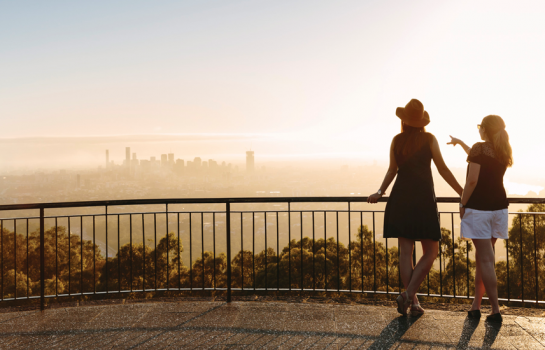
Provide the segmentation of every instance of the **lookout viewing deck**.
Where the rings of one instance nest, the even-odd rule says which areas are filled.
[[[0,349],[35,348],[253,348],[404,349],[545,349],[545,318],[505,313],[503,325],[467,319],[464,311],[429,310],[421,317],[401,317],[394,308],[362,303],[344,304],[316,303],[311,300],[333,293],[350,297],[394,299],[402,290],[397,242],[383,237],[381,223],[385,208],[366,206],[366,197],[319,197],[297,198],[272,197],[268,198],[238,198],[158,199],[0,205]],[[518,207],[510,208],[509,239],[496,246],[496,269],[500,302],[504,306],[530,306],[542,314],[545,298],[543,257],[545,253],[545,198],[508,199]],[[442,235],[437,259],[418,292],[423,299],[469,303],[474,296],[475,254],[472,243],[461,239],[456,204],[460,198],[444,197],[437,200],[444,207],[439,213]],[[284,293],[300,293],[314,297],[293,304],[271,296]],[[166,301],[157,298],[181,292],[183,297]],[[413,257],[414,262],[422,255],[417,244]],[[214,299],[196,300],[192,297],[214,295]],[[267,296],[249,302],[247,295]],[[65,308],[65,301],[83,306]]]
[[[545,317],[504,316],[504,323],[500,325],[466,318],[466,313],[435,310],[429,310],[421,317],[402,317],[393,307],[366,305],[346,305],[340,304],[246,301],[198,301],[183,299],[176,301],[171,299],[163,302],[153,301],[57,308],[44,310],[7,312],[0,314],[0,348],[5,349],[114,349],[151,348],[218,349],[472,349],[545,349]]]

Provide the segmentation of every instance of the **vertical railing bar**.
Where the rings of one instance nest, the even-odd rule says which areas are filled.
[[[312,235],[313,239],[312,248],[312,257],[313,265],[312,263],[313,269],[313,290],[317,289],[316,288],[316,286],[315,279],[316,281],[315,266],[315,218],[314,211],[312,211]]]
[[[132,253],[133,246],[132,237],[133,239],[132,230],[132,214],[129,214],[130,226],[130,252],[129,250],[130,256],[130,290],[132,293],[133,289],[133,251]]]
[[[146,250],[147,246],[145,236],[145,214],[142,214],[142,238],[143,242],[142,246],[143,250],[142,257],[143,255],[143,269],[142,274],[143,272],[143,280],[142,289],[145,293],[146,289],[146,283],[145,285],[146,279]]]
[[[288,214],[287,212],[288,218],[288,235],[289,239],[288,250],[288,279],[289,283],[288,285],[290,292],[292,287],[291,272],[291,217],[290,206],[290,202],[288,202]]]
[[[277,253],[277,290],[279,290],[279,277],[280,271],[279,267],[280,263],[280,258],[279,239],[279,215],[277,210],[276,215],[276,229]]]
[[[241,241],[241,289],[244,290],[244,258],[243,239],[243,214],[241,211],[240,216],[240,221]]]
[[[156,213],[154,213],[154,260],[154,289],[157,290],[157,222]]]
[[[190,212],[188,212],[189,220],[189,246],[190,259],[189,263],[190,283],[190,289],[193,290],[193,282],[192,273],[193,271],[192,266],[193,268],[192,261],[192,213]]]
[[[400,274],[400,264],[401,266],[400,259],[400,251],[399,242],[398,245],[397,249],[398,253],[398,290],[401,295],[402,286]]]
[[[537,254],[537,234],[536,229],[535,214],[533,214],[534,238],[534,258],[535,274],[536,282],[535,280],[536,300],[536,304],[538,304],[539,297],[538,288],[538,273]]]
[[[212,213],[213,219],[213,252],[214,256],[213,271],[213,277],[214,289],[218,288],[217,287],[216,282],[216,246],[215,227],[215,213],[216,212]]]
[[[80,216],[80,251],[81,255],[80,268],[80,292],[82,296],[84,291],[83,288],[83,257],[84,253],[83,248],[83,216]]]
[[[14,287],[15,285],[14,294],[16,300],[17,298],[17,236],[16,238],[17,232],[17,220],[15,219],[13,220],[14,224]]]
[[[120,263],[121,259],[121,250],[120,231],[120,216],[121,215],[117,214],[117,224],[118,244],[118,254],[117,252],[118,260],[118,291],[121,292],[121,267]]]
[[[56,279],[55,280],[55,294],[58,298],[58,219],[59,218],[55,217],[55,236],[56,234],[55,241],[56,248],[55,250],[56,254],[55,268]]]
[[[68,293],[70,296],[71,292],[71,218],[67,216],[68,236],[68,278]]]
[[[388,238],[385,239],[385,244],[386,252],[385,250],[386,268],[386,294],[389,294],[389,270],[388,265],[389,261],[388,246]]]
[[[443,283],[442,274],[442,264],[443,266],[442,259],[442,253],[441,240],[439,240],[439,249],[440,267],[439,271],[440,277],[440,295],[443,296],[443,291],[442,287]],[[440,221],[441,217],[439,213],[438,218],[440,226],[441,227]],[[399,250],[399,247],[398,248]]]
[[[268,268],[267,245],[267,213],[265,212],[263,212],[264,218],[264,224],[265,244],[265,290],[268,290],[268,276],[267,278],[268,272]],[[278,258],[277,261],[278,263]]]
[[[231,238],[230,207],[230,202],[226,202],[226,226],[227,258],[227,302],[230,303],[232,298],[231,283]]]
[[[253,263],[252,261],[253,275],[253,287],[254,291],[256,289],[255,276],[255,212],[252,212],[252,231],[253,235],[252,244],[252,257]]]
[[[181,278],[180,274],[181,260],[182,258],[180,252],[180,222],[179,218],[180,214],[178,211],[176,214],[177,222],[177,226],[176,224],[177,230],[177,244],[178,242],[177,248],[177,252],[176,254],[178,258],[178,272],[177,276],[178,282],[178,289],[181,289]],[[214,238],[214,246],[215,244],[215,236]],[[215,270],[215,262],[214,264],[214,272]],[[214,289],[215,287],[215,282],[214,284]]]
[[[277,253],[277,290],[279,290],[279,277],[280,271],[279,267],[280,263],[280,258],[279,239],[279,219],[278,210],[276,213],[276,229]]]
[[[201,258],[203,267],[202,270],[202,287],[204,291],[205,285],[205,269],[204,250],[204,214],[205,213],[201,212]]]
[[[4,299],[4,272],[3,255],[4,257],[3,241],[4,233],[3,228],[3,224],[4,220],[0,220],[0,248],[1,252],[0,257],[0,271],[1,277],[0,295],[2,302]]]
[[[520,251],[521,279],[521,297],[523,304],[524,302],[524,279],[523,260],[523,249],[522,230],[522,214],[519,214],[519,222],[520,242]]]
[[[29,232],[28,227],[29,221],[27,217],[26,222],[26,239],[27,243],[26,256],[26,271],[27,279],[26,283],[27,287],[27,293],[26,291],[27,300],[29,297],[29,280],[30,282],[29,275]]]
[[[40,206],[40,283],[40,310],[43,312],[45,308],[45,233],[44,212],[44,208]],[[15,284],[15,290],[17,289]]]
[[[377,290],[376,283],[376,240],[375,221],[375,211],[372,212],[373,228],[373,271],[374,275],[373,282],[373,290],[376,294],[376,288]]]
[[[471,297],[470,296],[470,292],[469,287],[470,289],[469,282],[469,273],[470,275],[469,266],[469,241],[466,241],[466,266],[467,288],[467,298]]]
[[[427,291],[428,291],[427,293],[429,297],[430,294],[430,274],[428,271],[427,276]]]
[[[327,293],[328,288],[327,271],[327,224],[326,211],[323,212],[324,218],[324,289]]]
[[[166,247],[167,251],[166,268],[166,278],[167,284],[166,289],[168,290],[170,289],[169,278],[169,267],[170,263],[169,252],[170,249],[169,244],[169,222],[168,207],[168,203],[166,203],[165,206],[165,216],[166,224],[165,222],[166,236]],[[204,261],[203,263],[203,272],[204,270]],[[204,283],[204,278],[203,280],[203,285]]]
[[[96,257],[96,235],[95,231],[96,231],[95,225],[96,217],[97,216],[93,215],[93,293],[96,294]]]
[[[510,301],[510,283],[509,264],[509,239],[507,239],[506,241],[505,239],[506,245],[506,255],[507,273],[507,287],[508,301]]]
[[[352,269],[351,252],[352,248],[351,233],[351,215],[350,200],[348,203],[348,230],[349,240],[348,244],[349,258],[349,288],[350,294],[352,291]]]
[[[303,270],[303,222],[302,211],[300,211],[300,224],[301,236],[300,245],[301,265],[301,277],[300,288],[302,292],[303,290],[303,277],[304,279]]]
[[[362,294],[364,290],[364,279],[363,260],[363,213],[364,212],[360,211],[360,229],[361,237],[360,242],[361,262],[361,282],[362,280],[361,289]]]
[[[336,224],[337,244],[337,292],[340,292],[340,266],[339,247],[339,215],[338,217],[339,212],[337,210],[336,213]]]
[[[106,246],[105,251],[106,257],[105,255],[106,261],[105,260],[106,273],[106,292],[108,295],[109,291],[109,276],[108,255],[108,207],[106,204],[105,209],[105,244]]]
[[[452,239],[452,243],[453,261],[453,296],[456,297],[456,273],[455,264],[456,260],[455,255],[455,247],[454,228],[453,215],[455,214],[451,213],[451,219]]]

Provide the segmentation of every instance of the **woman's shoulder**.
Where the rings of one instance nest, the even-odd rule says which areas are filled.
[[[482,142],[477,142],[471,146],[468,156],[470,157],[474,157],[478,156],[482,154]]]
[[[496,158],[496,156],[494,148],[492,144],[488,142],[476,142],[471,148],[468,157],[468,162],[472,161],[476,162],[480,162],[476,160],[478,160],[480,156],[486,156],[490,158]]]
[[[476,142],[471,148],[473,149],[474,146],[476,149],[482,148],[482,145],[486,142]]]
[[[435,137],[432,133],[428,132],[424,132],[423,134],[427,137],[431,139],[434,139]]]
[[[431,144],[436,138],[435,137],[432,133],[427,132],[423,132],[423,135],[426,140]]]

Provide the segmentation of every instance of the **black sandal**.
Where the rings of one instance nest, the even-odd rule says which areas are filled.
[[[501,314],[499,313],[494,313],[496,314],[489,315],[486,317],[486,321],[489,322],[498,323],[502,323],[503,319]]]
[[[480,319],[481,317],[481,311],[477,309],[478,310],[472,310],[468,311],[468,318],[476,319]]]

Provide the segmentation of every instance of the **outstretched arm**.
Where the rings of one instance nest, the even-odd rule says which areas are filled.
[[[442,157],[437,139],[433,137],[431,149],[432,153],[433,160],[440,174],[449,185],[461,196],[463,191],[462,187],[460,185],[449,169],[446,165]]]
[[[449,135],[451,138],[451,142],[446,143],[448,144],[452,144],[453,146],[457,146],[455,145],[460,144],[462,148],[463,148],[467,155],[468,154],[470,153],[471,147],[467,146],[462,140],[455,138],[450,135]]]
[[[398,167],[395,159],[394,152],[394,143],[393,139],[390,150],[389,161],[389,167],[380,188],[382,194],[374,193],[368,197],[368,203],[377,203],[378,199],[383,195],[395,177],[397,173]]]

